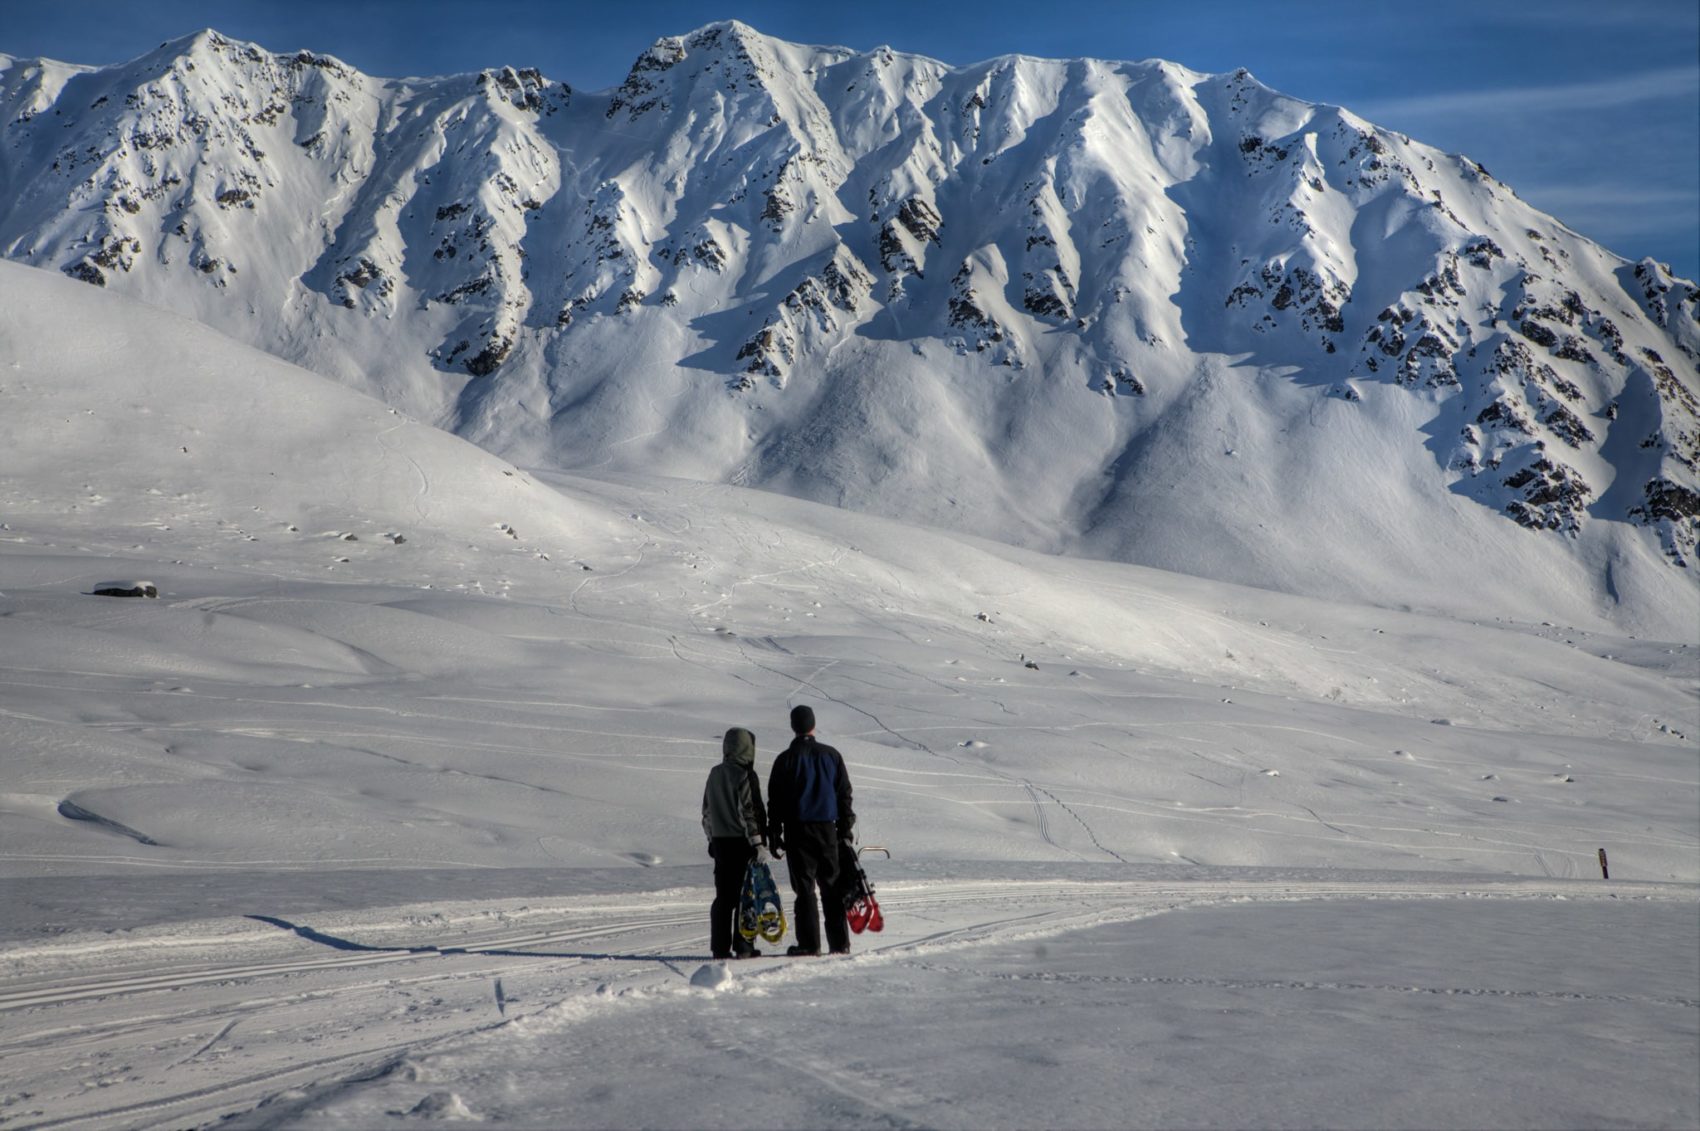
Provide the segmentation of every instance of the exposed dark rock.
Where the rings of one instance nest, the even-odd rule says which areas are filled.
[[[1555,351],[1555,355],[1560,358],[1576,361],[1589,365],[1595,365],[1595,359],[1593,355],[1585,346],[1580,338],[1574,335],[1566,335],[1560,347]]]
[[[822,275],[827,292],[835,304],[845,311],[854,311],[863,299],[870,294],[874,281],[857,259],[842,249],[825,264]]]
[[[725,249],[710,235],[706,235],[692,247],[691,254],[696,261],[719,273],[725,265],[726,259]]]
[[[100,249],[88,257],[92,263],[101,268],[122,270],[128,272],[133,266],[134,258],[141,250],[140,242],[136,238],[120,235],[115,237],[111,236],[102,236]]]
[[[639,117],[656,107],[660,100],[657,91],[661,88],[654,77],[686,59],[685,43],[677,37],[667,37],[657,41],[638,57],[625,80],[615,93],[606,112],[606,117],[611,118],[624,109],[630,118]]]
[[[1053,293],[1028,289],[1023,296],[1023,306],[1030,312],[1038,316],[1067,320],[1069,316],[1069,309],[1065,303]]]
[[[1628,512],[1648,522],[1663,520],[1675,522],[1700,521],[1700,493],[1691,488],[1677,484],[1662,476],[1648,482],[1644,489],[1645,502]]]
[[[86,261],[80,261],[64,267],[64,271],[67,275],[93,285],[102,287],[106,286],[106,276],[99,268]]]
[[[1687,568],[1695,555],[1700,536],[1700,492],[1660,475],[1646,483],[1643,490],[1643,501],[1627,511],[1628,519],[1644,525],[1660,527],[1663,546],[1667,554],[1677,565]]]
[[[989,345],[1003,342],[1007,335],[1004,327],[981,306],[978,294],[969,284],[972,275],[968,264],[964,264],[953,279],[953,295],[949,301],[949,324],[956,329],[967,331],[975,340],[976,350],[984,350]]]
[[[1490,267],[1495,258],[1505,258],[1505,253],[1492,239],[1485,237],[1478,237],[1463,248],[1462,253],[1466,261],[1475,267],[1485,269]]]
[[[464,364],[468,373],[476,377],[488,376],[498,368],[510,353],[513,343],[507,337],[498,336],[491,339],[484,349]]]
[[[124,580],[98,582],[91,590],[91,595],[128,598],[158,598],[158,588],[150,581],[139,581]]]
[[[1271,293],[1270,307],[1278,313],[1296,309],[1300,328],[1317,334],[1343,332],[1345,327],[1341,309],[1351,298],[1350,287],[1303,266],[1293,266],[1284,271],[1279,264],[1264,265],[1260,273],[1261,289],[1243,283],[1228,296],[1230,303],[1247,298],[1247,287],[1253,293]],[[1332,352],[1332,343],[1323,337],[1319,342],[1327,352]]]
[[[776,183],[764,192],[765,205],[760,217],[776,230],[783,225],[784,218],[796,210],[796,204],[791,200],[789,191],[785,183],[776,179]]]
[[[776,378],[782,377],[786,369],[795,360],[795,344],[785,327],[770,324],[765,326],[743,345],[736,356],[737,360],[746,361],[745,372]]]
[[[1451,359],[1458,347],[1455,343],[1432,331],[1424,333],[1403,357],[1396,380],[1399,384],[1414,385],[1421,382],[1430,387],[1455,386],[1460,383]]]
[[[1476,423],[1488,429],[1505,429],[1529,435],[1534,435],[1535,428],[1519,408],[1502,395],[1481,411],[1476,418]]]
[[[942,226],[942,219],[932,205],[919,197],[911,197],[901,204],[896,215],[896,220],[912,235],[918,240],[937,244],[939,240],[939,231]]]
[[[1520,524],[1530,528],[1564,532],[1574,536],[1579,530],[1593,492],[1579,474],[1565,465],[1542,454],[1530,465],[1506,477],[1503,481],[1504,487],[1520,493],[1522,497],[1506,504],[1505,512]]]
[[[1595,437],[1578,416],[1562,404],[1555,404],[1541,421],[1545,426],[1571,447],[1579,447],[1581,443],[1593,441]]]

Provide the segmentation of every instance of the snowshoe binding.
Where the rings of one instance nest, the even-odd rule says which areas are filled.
[[[785,936],[786,922],[778,892],[769,867],[764,863],[752,862],[748,869],[738,908],[738,932],[744,938],[752,941],[758,937],[775,944]]]

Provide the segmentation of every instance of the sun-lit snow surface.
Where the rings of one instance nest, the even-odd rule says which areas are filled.
[[[371,77],[312,50],[275,53],[207,30],[120,65],[94,69],[0,56],[0,254],[147,299],[352,386],[528,466],[680,476],[756,487],[1017,544],[1387,607],[1613,622],[1621,632],[1650,633],[1700,600],[1700,290],[1651,260],[1631,264],[1525,204],[1475,162],[1264,86],[1246,72],[1208,76],[1171,63],[1005,57],[959,68],[899,51],[793,45],[732,21],[656,41],[616,90],[588,93],[528,69],[406,80]]]
[[[1694,1122],[1694,901],[1700,857],[1695,634],[1680,623],[1662,640],[1611,635],[1604,625],[1423,616],[1237,588],[1121,564],[1061,559],[747,490],[662,479],[538,476],[188,321],[48,273],[0,263],[0,897],[2,1115],[21,1126],[85,1115],[93,1126],[176,1125],[252,1109],[255,1122],[368,1125],[388,1111],[551,1124],[951,1124],[1128,1123],[1441,1125]],[[863,838],[895,854],[871,861],[892,925],[848,963],[739,966],[718,995],[688,987],[706,958],[707,869],[695,811],[726,726],[753,728],[765,769],[795,701],[811,702],[855,775]],[[1362,1072],[1269,1093],[1266,1081],[1399,1054],[1437,1076],[1433,1087],[1355,1119]],[[754,1113],[734,1066],[752,1045],[782,1098]],[[1240,919],[1143,920],[1164,910],[1248,901]],[[158,600],[89,596],[100,581],[150,579]],[[1423,1036],[1415,1052],[1369,1029],[1390,1010]],[[1574,1079],[1588,1062],[1620,1066],[1583,1088]],[[1552,1032],[1549,1057],[1527,1052],[1534,1029]],[[843,1016],[848,1052],[821,1020]]]

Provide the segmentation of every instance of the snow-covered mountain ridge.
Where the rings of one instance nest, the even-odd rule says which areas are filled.
[[[376,80],[318,53],[276,54],[205,31],[122,66],[94,69],[0,57],[0,252],[187,313],[272,353],[351,383],[520,463],[660,473],[747,484],[1052,550],[1111,557],[1280,589],[1423,607],[1544,609],[1647,626],[1693,610],[1700,503],[1700,290],[1652,261],[1628,263],[1524,204],[1476,164],[1264,87],[1244,72],[1208,76],[1171,64],[1001,58],[961,69],[905,53],[797,46],[730,22],[655,43],[614,91],[587,94],[525,69],[432,79]]]

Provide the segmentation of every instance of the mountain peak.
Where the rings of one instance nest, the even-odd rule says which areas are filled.
[[[1267,587],[1441,607],[1453,600],[1453,562],[1491,561],[1485,605],[1538,599],[1647,623],[1692,603],[1700,568],[1700,290],[1655,263],[1630,264],[1519,201],[1475,166],[1335,109],[1280,95],[1243,70],[1209,77],[1172,64],[1007,57],[958,68],[882,47],[868,52],[790,44],[731,19],[654,42],[615,90],[584,99],[533,71],[494,67],[478,76],[379,83],[311,51],[279,56],[208,30],[165,45],[170,58],[76,73],[13,67],[0,82],[0,253],[180,310],[529,463],[733,480],[1042,548],[1133,560]]]

